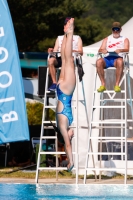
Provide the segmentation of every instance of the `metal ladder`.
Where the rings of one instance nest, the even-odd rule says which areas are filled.
[[[54,106],[48,105],[47,104],[47,99],[49,94],[50,94],[48,90],[48,79],[49,69],[47,68],[46,82],[45,86],[44,103],[43,113],[42,120],[41,131],[40,138],[40,142],[38,156],[37,165],[35,182],[38,183],[39,173],[39,171],[44,170],[56,170],[56,180],[58,180],[58,172],[61,170],[67,170],[67,168],[65,167],[58,167],[58,155],[67,154],[64,152],[58,152],[58,146],[57,133],[55,133],[55,136],[45,136],[46,129],[53,129],[49,120],[46,120],[45,112],[47,108],[55,109],[56,107],[56,102]],[[75,166],[73,169],[75,170],[76,176],[76,185],[78,182],[78,167],[79,169],[78,162],[78,121],[78,100],[79,102],[78,95],[78,75],[77,64],[76,60],[77,58],[81,65],[82,63],[82,59],[80,55],[76,54],[74,54],[74,61],[76,73],[76,81],[75,96],[76,97],[75,100],[72,100],[72,107],[74,110],[76,117],[74,120],[74,121],[70,127],[73,128],[74,128],[74,141],[75,151],[72,152],[74,156],[75,154],[74,160]],[[41,155],[56,155],[56,166],[54,167],[43,167],[39,166],[41,165]],[[43,140],[47,140],[45,139],[55,139],[55,151],[51,152],[47,151],[43,151],[42,146]],[[83,82],[82,80],[83,95],[85,104],[85,109],[87,120],[88,123],[88,119],[86,106]],[[56,120],[54,121],[52,121],[52,123],[56,124]],[[48,60],[50,55],[49,53]],[[55,95],[56,98],[56,94],[52,94]],[[46,125],[47,123],[47,127]]]
[[[97,74],[96,72],[95,85],[95,89],[93,95],[93,102],[90,126],[88,145],[88,151],[86,157],[85,169],[84,180],[84,184],[86,183],[87,175],[87,171],[91,171],[99,173],[99,179],[101,179],[101,173],[107,171],[113,171],[115,172],[117,170],[123,172],[124,170],[124,182],[126,185],[127,179],[127,142],[130,142],[130,139],[127,139],[128,131],[129,130],[133,128],[133,127],[129,125],[129,123],[133,123],[133,110],[132,99],[130,83],[129,64],[129,58],[127,53],[125,53],[123,58],[124,64],[124,69],[123,76],[120,83],[120,87],[123,83],[124,87],[124,88],[121,92],[121,94],[117,94],[112,90],[107,90],[102,93],[98,93],[96,90],[97,86],[96,87],[97,81]],[[103,155],[108,157],[108,160],[111,164],[111,159],[115,156],[119,155],[121,158],[122,162],[124,162],[124,168],[119,168],[111,167],[103,167],[101,166],[105,163],[102,162],[102,157]],[[121,152],[103,152],[103,144],[108,144],[111,142],[115,142],[120,144],[121,148]],[[106,116],[107,108],[109,112],[114,109],[119,109],[119,112],[121,112],[121,119],[106,119]],[[105,129],[107,132],[107,128],[109,130],[120,130],[120,132],[119,136],[106,136],[105,133]],[[90,167],[89,164],[90,155],[96,156],[96,158],[97,162],[95,160],[95,164],[97,163],[99,167]],[[97,141],[98,149],[97,147],[98,150],[94,152],[90,150],[90,145],[94,140]],[[131,119],[128,119],[127,114],[127,107],[129,104],[131,111]],[[94,134],[96,134],[95,130],[96,130],[100,133],[96,135]],[[95,116],[99,114],[99,119],[97,120],[98,117]],[[129,98],[127,98],[127,93],[128,91]],[[118,95],[123,96],[125,97],[123,98]]]

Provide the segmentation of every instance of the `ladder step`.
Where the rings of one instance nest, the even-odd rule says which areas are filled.
[[[56,108],[56,106],[52,106],[51,105],[47,106],[43,106],[46,108]],[[76,108],[76,106],[71,106],[71,108]]]
[[[54,129],[53,126],[44,126],[44,129]]]
[[[56,123],[56,121],[50,121],[52,122],[48,121],[45,121],[44,119],[43,123],[45,123],[43,124],[50,123],[51,126],[51,122],[54,123]],[[74,125],[70,126],[70,127],[75,128],[77,126],[72,126]],[[73,123],[75,123],[74,121]]]
[[[43,121],[44,125],[46,123],[46,124],[50,124],[51,125],[45,126],[44,127],[44,129],[53,129],[53,125],[52,127],[50,122],[51,121]],[[77,126],[72,125],[68,127],[71,128],[76,128],[76,127]],[[52,123],[56,123],[56,121],[52,121]],[[77,127],[78,128],[79,128],[81,127]]]
[[[37,169],[42,170],[67,170],[67,167],[40,167]],[[75,169],[74,167],[73,169]]]
[[[104,100],[100,100],[100,102],[109,102],[107,101],[112,102],[125,102],[125,100],[126,99],[102,99]],[[126,100],[127,101],[131,101],[133,100],[127,99]]]
[[[46,108],[56,108],[56,106],[50,106],[52,105],[48,106],[43,106]]]
[[[55,95],[55,91],[52,92],[47,90],[46,93],[49,94],[49,93]]]
[[[118,129],[125,128],[125,126],[93,126],[90,128],[95,129],[101,129],[105,128],[103,129],[108,128],[113,128],[117,129],[118,127]]]
[[[125,106],[119,106],[115,105],[117,106],[114,105],[112,106],[93,106],[93,108],[125,108]]]
[[[118,129],[122,128],[125,128],[124,126],[92,126],[91,129],[96,129],[109,128],[120,128]],[[79,128],[86,129],[90,128],[86,126],[81,126]],[[133,129],[133,127],[129,127],[129,128],[126,129]]]
[[[44,124],[49,123],[50,123],[51,126],[51,122],[49,121],[43,121]],[[56,123],[56,121],[52,121],[52,123]]]
[[[125,137],[105,137],[107,136],[103,137],[98,136],[96,137],[90,137],[90,139],[106,139],[110,140],[108,139],[113,140],[111,139],[116,140],[125,140],[127,138]]]
[[[54,151],[56,152],[52,151],[47,151],[49,152],[44,151],[39,153],[41,154],[45,154],[43,155],[47,154],[45,155],[54,154],[58,155],[63,154],[67,154],[64,152],[58,152]],[[76,152],[72,152],[72,154],[76,154]]]
[[[93,126],[90,128],[94,129],[98,129],[107,128],[116,128],[120,129],[121,128],[125,128],[125,126]],[[127,127],[126,129],[132,130],[133,128],[133,127]],[[88,129],[88,127],[82,127],[80,128]]]
[[[126,155],[126,153],[116,152],[88,152],[88,154],[93,155]]]
[[[49,123],[51,125],[45,126],[44,125],[44,129],[53,129],[53,125],[52,127],[50,121],[43,121],[43,123]],[[77,128],[75,127],[77,126],[72,125],[68,127],[71,128]],[[56,123],[56,121],[52,121],[52,123]],[[83,128],[81,127],[77,127],[78,128]]]
[[[133,122],[133,119],[127,119],[127,122]]]
[[[113,90],[107,90],[102,93],[105,93],[117,93]],[[101,93],[97,92],[97,90],[95,90],[94,93],[96,93],[100,95]],[[121,93],[125,93],[125,90],[121,90],[120,94]]]
[[[57,136],[43,136],[40,138],[45,139],[57,139]]]
[[[124,120],[114,121],[110,120],[106,121],[108,120],[100,120],[98,121],[92,121],[91,124],[97,123],[100,124],[98,123],[103,124],[123,124],[127,122]],[[114,120],[114,119],[113,118],[113,120]]]
[[[113,171],[122,170],[122,171],[126,169],[123,168],[86,168],[86,170],[93,170],[106,171]]]
[[[125,141],[120,140],[105,140],[103,141],[102,142],[102,143],[113,142],[118,143],[122,142],[125,143]],[[133,140],[131,139],[128,140],[128,138],[126,141],[132,143],[133,143]],[[100,140],[97,141],[100,142]]]

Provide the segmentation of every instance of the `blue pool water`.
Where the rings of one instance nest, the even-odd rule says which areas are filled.
[[[133,200],[133,185],[75,185],[55,184],[36,184],[38,185],[32,184],[0,184],[0,200],[54,200],[80,200],[78,199],[85,200],[127,200],[131,199]]]

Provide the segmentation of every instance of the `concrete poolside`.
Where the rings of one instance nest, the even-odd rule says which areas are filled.
[[[72,179],[66,178],[68,179],[58,179],[58,182],[55,178],[51,178],[49,179],[39,179],[39,183],[42,184],[75,184],[75,180],[74,178]],[[21,178],[0,178],[0,183],[16,183],[31,184],[29,183],[33,184],[37,184],[35,182],[35,179]],[[87,179],[87,184],[124,184],[124,179],[102,179],[100,182],[99,180],[95,181],[94,179]],[[133,184],[133,180],[127,180],[127,184]],[[79,184],[83,184],[83,179],[79,179]]]

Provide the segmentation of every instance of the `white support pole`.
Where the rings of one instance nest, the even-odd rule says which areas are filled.
[[[78,167],[79,169],[78,163],[79,165],[78,160],[78,73],[77,68],[75,63],[76,71],[76,118],[75,123],[76,131],[76,135],[75,148],[76,156],[75,154],[76,158],[76,184],[78,184]]]

